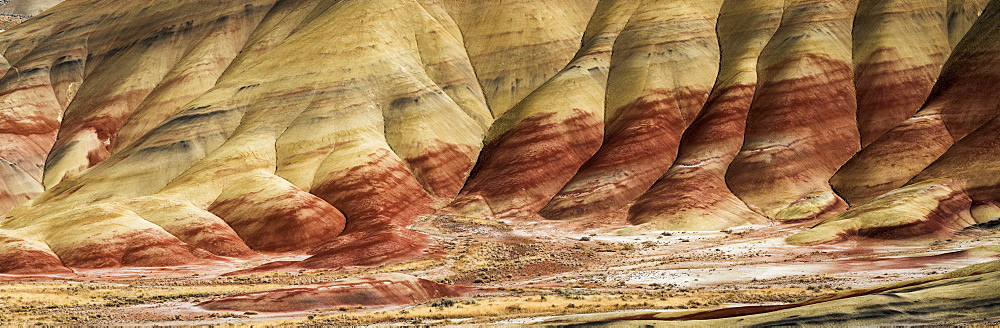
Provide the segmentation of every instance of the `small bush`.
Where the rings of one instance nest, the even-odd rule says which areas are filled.
[[[445,298],[443,298],[432,302],[431,306],[439,308],[450,307],[456,306],[455,305],[455,301],[451,299]]]

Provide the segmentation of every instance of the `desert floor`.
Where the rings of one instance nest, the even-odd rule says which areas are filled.
[[[398,324],[520,324],[554,322],[570,318],[586,320],[586,316],[559,317],[569,315],[611,313],[618,316],[655,311],[687,311],[749,305],[785,304],[850,290],[934,275],[997,258],[998,227],[973,227],[936,241],[918,240],[904,241],[852,240],[840,244],[805,247],[784,245],[783,238],[816,222],[742,227],[729,230],[700,232],[638,231],[612,219],[600,225],[571,222],[501,222],[444,215],[425,218],[413,228],[433,235],[438,245],[423,259],[367,268],[347,267],[319,270],[292,270],[238,274],[230,273],[278,260],[297,260],[305,257],[275,254],[251,261],[210,262],[191,267],[77,270],[75,275],[29,276],[0,275],[0,321],[6,324],[187,325],[239,325],[272,326]],[[196,306],[202,302],[236,294],[327,282],[347,277],[385,272],[400,272],[448,284],[476,287],[476,291],[461,297],[402,306],[360,307],[348,304],[332,308],[303,312],[209,311]]]

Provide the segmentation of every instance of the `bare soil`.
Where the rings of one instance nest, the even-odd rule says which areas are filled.
[[[970,228],[943,240],[913,240],[897,241],[858,239],[839,244],[804,247],[784,244],[782,238],[809,227],[816,222],[741,227],[722,231],[687,232],[669,231],[643,231],[611,217],[603,222],[541,221],[503,222],[441,214],[424,218],[412,228],[433,236],[439,253],[421,259],[372,267],[343,267],[315,270],[289,270],[247,274],[226,275],[276,261],[300,261],[305,255],[269,255],[253,261],[215,261],[187,267],[98,269],[76,270],[75,274],[30,276],[0,275],[0,322],[18,324],[210,325],[303,326],[313,325],[533,323],[557,315],[642,310],[657,311],[685,311],[749,305],[771,305],[791,303],[843,291],[933,275],[998,258],[998,252],[986,246],[1000,243],[996,228]],[[480,288],[476,294],[403,306],[360,306],[349,304],[319,310],[296,312],[208,311],[197,306],[201,302],[239,294],[290,286],[307,286],[349,277],[386,272],[399,272],[443,283]]]

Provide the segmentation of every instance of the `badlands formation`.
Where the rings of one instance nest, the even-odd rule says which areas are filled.
[[[387,306],[497,292],[495,288],[552,286],[558,281],[581,281],[587,266],[625,275],[629,258],[661,264],[638,271],[647,278],[605,282],[675,284],[648,277],[726,263],[722,248],[765,243],[770,262],[753,262],[761,272],[784,272],[794,265],[807,275],[846,273],[849,267],[904,271],[911,280],[849,285],[863,288],[770,307],[732,307],[680,315],[658,312],[614,316],[557,318],[558,322],[599,321],[612,324],[820,324],[849,319],[857,323],[1000,320],[995,287],[1000,192],[1000,0],[522,0],[488,1],[432,0],[226,0],[194,1],[68,0],[0,35],[0,280],[177,278],[189,270],[236,277],[283,272],[342,272],[303,289],[283,288],[204,300],[198,310],[307,311],[348,305]],[[944,275],[919,274],[917,269],[936,266],[946,271],[982,262]],[[718,273],[698,277],[741,286]],[[717,258],[682,255],[717,249]],[[649,247],[632,255],[633,240]]]

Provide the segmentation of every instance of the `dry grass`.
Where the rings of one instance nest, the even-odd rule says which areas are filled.
[[[23,22],[27,18],[5,15],[0,15],[0,29],[6,30],[12,28],[17,25]]]
[[[486,323],[513,319],[560,315],[608,312],[626,310],[702,309],[719,307],[726,303],[740,303],[745,301],[764,302],[780,302],[800,300],[822,294],[821,292],[798,288],[724,291],[689,290],[685,291],[671,290],[644,290],[601,292],[577,289],[525,289],[505,290],[511,293],[521,295],[456,299],[444,301],[439,300],[403,309],[368,312],[351,309],[337,314],[314,315],[310,318],[264,322],[262,324],[272,326],[298,326],[302,325],[333,326],[399,323],[413,324]]]
[[[460,322],[481,323],[528,317],[644,309],[678,309],[711,308],[727,303],[789,302],[819,295],[824,291],[800,288],[736,290],[673,289],[655,286],[644,289],[612,290],[610,286],[585,288],[517,288],[496,290],[485,296],[434,301],[405,308],[385,310],[348,307],[329,309],[306,318],[260,322],[265,325],[287,326],[308,325],[349,325],[391,323],[407,324]],[[221,296],[264,290],[304,282],[335,280],[346,272],[320,270],[297,273],[275,272],[234,277],[167,281],[148,280],[142,281],[71,282],[65,281],[4,283],[0,285],[0,318],[4,323],[85,324],[101,324],[121,322],[202,321],[216,321],[224,319],[244,320],[255,317],[255,313],[173,314],[149,315],[139,311],[126,311],[134,306],[166,304],[173,306],[187,306]],[[431,263],[416,261],[399,267],[423,267]],[[394,269],[387,267],[369,269],[371,273]]]
[[[53,282],[7,283],[0,284],[0,322],[32,322],[55,323],[82,322],[112,317],[116,309],[143,304],[154,304],[168,302],[196,302],[215,297],[263,290],[283,286],[275,284],[196,284],[192,285],[180,283],[171,286],[171,282],[153,282],[130,284],[119,282],[76,282],[57,281]]]
[[[425,259],[358,270],[317,270],[289,272],[271,272],[211,278],[200,277],[196,275],[180,279],[133,279],[81,282],[60,280],[37,282],[0,282],[0,322],[30,324],[100,323],[138,321],[205,320],[221,318],[247,318],[252,316],[240,314],[224,313],[209,315],[146,315],[121,310],[142,305],[157,305],[166,303],[191,305],[219,297],[289,286],[329,282],[351,276],[390,272],[402,272],[425,269],[441,265],[438,259]]]
[[[787,275],[748,280],[739,276],[713,284],[685,284],[681,280],[731,274],[727,269],[771,263],[776,270],[787,264],[821,263],[830,259],[853,257],[852,253],[813,252],[809,253],[784,252],[758,247],[757,242],[772,236],[739,236],[731,232],[714,235],[694,234],[627,236],[599,235],[593,238],[527,238],[520,236],[505,238],[459,234],[455,236],[436,235],[443,256],[368,268],[355,267],[258,273],[221,277],[176,274],[165,278],[152,271],[150,275],[127,279],[102,276],[94,281],[80,282],[62,280],[0,283],[0,323],[11,325],[51,324],[62,325],[113,325],[127,323],[160,324],[182,324],[280,326],[338,326],[376,324],[402,324],[492,323],[512,319],[632,310],[711,309],[736,304],[765,304],[790,303],[833,293],[844,288],[865,287],[881,281],[890,282],[904,278],[886,276],[884,271],[864,271],[864,275],[814,274],[789,271]],[[345,278],[386,272],[399,272],[459,285],[481,287],[483,292],[473,297],[434,301],[410,306],[360,308],[348,305],[308,312],[279,314],[232,312],[208,312],[191,307],[195,304],[224,296],[288,286],[323,283]]]

